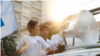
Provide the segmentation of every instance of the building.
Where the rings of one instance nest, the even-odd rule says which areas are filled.
[[[18,29],[14,32],[13,36],[14,35],[18,37],[18,38],[17,42],[22,36],[29,34],[29,33],[26,29],[26,28],[28,21],[32,19],[32,20],[36,20],[42,23],[44,23],[50,21],[49,19],[50,19],[49,13],[50,15],[49,10],[51,7],[49,5],[52,3],[49,3],[54,1],[48,1],[50,2],[46,1],[14,1],[12,0],[12,4],[14,9],[16,19],[18,23]]]

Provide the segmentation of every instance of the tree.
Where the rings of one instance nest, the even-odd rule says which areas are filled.
[[[48,39],[51,39],[52,35],[57,34],[57,29],[56,25],[51,25],[50,27],[49,25],[49,30]]]
[[[3,47],[5,51],[6,55],[11,56],[21,56],[16,53],[16,48],[17,44],[15,43],[15,39],[18,37],[15,36],[8,36],[2,39],[3,41]]]

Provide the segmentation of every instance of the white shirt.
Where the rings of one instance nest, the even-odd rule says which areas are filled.
[[[26,50],[21,53],[21,56],[27,56],[27,54],[28,52],[28,56],[41,56],[41,53],[40,52],[42,48],[46,50],[49,46],[44,40],[42,37],[38,36],[33,36],[25,35],[27,36],[23,36],[23,39],[21,38],[21,39],[16,48],[16,50],[21,49],[23,46],[23,40],[24,39],[25,42],[29,45],[26,49]],[[27,49],[27,53],[26,52]]]
[[[51,40],[47,39],[46,42],[50,47],[50,49],[51,47],[54,51],[56,48],[54,44]],[[42,56],[46,56],[46,55],[48,52],[46,49],[44,54],[42,54]]]
[[[53,41],[56,47],[58,47],[59,44],[64,45],[65,44],[64,39],[60,37],[60,35],[59,34],[52,35],[52,37],[51,37],[51,41]],[[66,38],[66,41],[68,46],[69,45],[69,46],[73,46],[73,38]],[[75,41],[75,44],[76,44],[76,41]],[[76,40],[76,39],[75,39]],[[78,41],[78,40],[77,40]]]
[[[61,38],[59,34],[54,34],[56,35],[52,35],[51,40],[51,42],[52,40],[54,44],[57,48],[59,44],[62,44],[60,45],[65,44],[63,38]]]
[[[54,51],[56,47],[55,47],[53,42],[51,40],[47,39],[46,42]]]

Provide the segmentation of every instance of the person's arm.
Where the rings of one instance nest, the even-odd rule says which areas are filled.
[[[42,44],[42,48],[48,51],[49,52],[53,50],[51,47],[50,49],[50,47],[41,36]]]
[[[19,54],[21,54],[24,50],[25,52],[26,47],[27,49],[27,44],[25,43],[25,39],[23,42],[24,37],[23,39],[21,38],[16,48],[16,53]]]
[[[27,43],[24,43],[23,47],[22,48],[17,50],[17,54],[21,54],[22,52],[26,50],[27,46],[28,46]]]
[[[53,49],[49,47],[45,50],[47,50],[49,52],[53,51]]]
[[[46,54],[49,55],[53,53],[54,52],[55,53],[61,53],[61,52],[65,51],[65,45],[58,45],[57,50],[56,48],[55,52],[54,51],[54,50],[51,51]]]

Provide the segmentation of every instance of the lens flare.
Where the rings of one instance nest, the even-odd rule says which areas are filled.
[[[40,52],[41,54],[45,54],[45,50],[43,49],[41,49]]]

